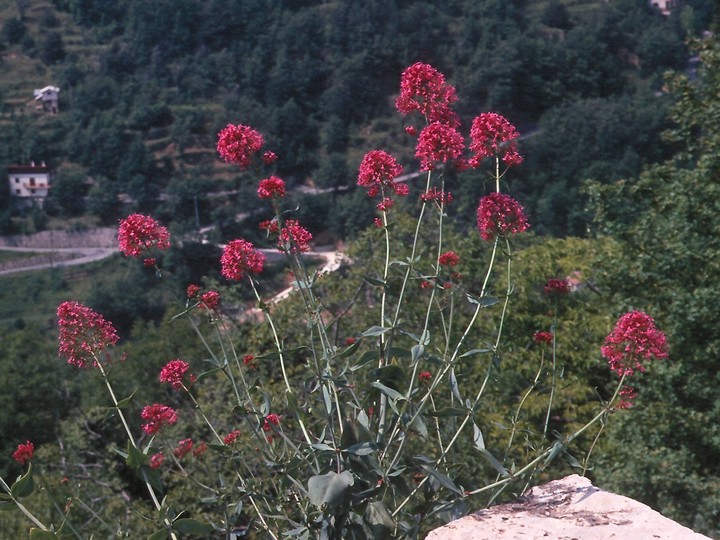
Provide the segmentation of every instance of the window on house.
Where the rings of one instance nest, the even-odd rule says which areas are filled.
[[[15,180],[15,182],[16,184],[20,182],[20,179],[16,177]]]
[[[35,178],[33,177],[32,176],[29,180],[30,186],[35,186]]]
[[[21,190],[20,189],[16,189],[15,192],[15,193],[19,195],[21,192]]]
[[[31,189],[30,192],[31,190],[31,194],[35,194],[36,193],[36,189]]]

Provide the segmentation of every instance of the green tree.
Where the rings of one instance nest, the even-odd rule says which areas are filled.
[[[700,49],[701,65],[697,84],[677,75],[670,84],[678,101],[671,114],[676,126],[667,136],[681,148],[672,160],[647,168],[639,177],[604,186],[595,183],[590,186],[598,233],[612,235],[618,245],[599,262],[604,272],[603,287],[612,292],[617,306],[641,308],[652,314],[667,333],[671,349],[669,360],[656,365],[651,376],[644,377],[639,387],[640,396],[634,413],[613,424],[596,475],[603,484],[645,502],[677,520],[711,536],[720,536],[720,466],[715,458],[720,452],[720,402],[717,360],[720,343],[717,331],[720,321],[717,305],[720,300],[720,229],[717,218],[720,208],[720,41],[717,37],[704,41]]]

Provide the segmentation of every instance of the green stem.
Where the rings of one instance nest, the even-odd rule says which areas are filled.
[[[32,514],[17,498],[13,496],[11,489],[2,477],[0,475],[0,484],[14,503],[25,516],[31,521],[39,528],[44,531],[50,530]]]

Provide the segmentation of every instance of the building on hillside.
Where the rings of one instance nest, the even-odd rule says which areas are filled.
[[[58,93],[60,92],[60,88],[53,86],[47,86],[40,89],[34,89],[33,93],[34,95],[34,101],[39,104],[37,108],[41,109],[47,112],[54,114],[58,114]]]
[[[649,0],[649,4],[654,7],[660,10],[663,15],[669,15],[672,9],[679,6],[680,0]]]
[[[36,204],[42,207],[48,194],[52,183],[53,171],[42,162],[39,167],[33,162],[29,165],[11,165],[7,167],[8,179],[11,197],[17,203],[22,206]]]

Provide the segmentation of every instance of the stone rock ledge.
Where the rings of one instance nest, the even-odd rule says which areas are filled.
[[[425,540],[532,540],[536,539],[569,540],[625,540],[711,540],[663,516],[646,505],[629,498],[604,491],[596,487],[586,478],[575,474],[531,489],[526,495],[514,502],[496,506],[459,519],[429,533]]]

